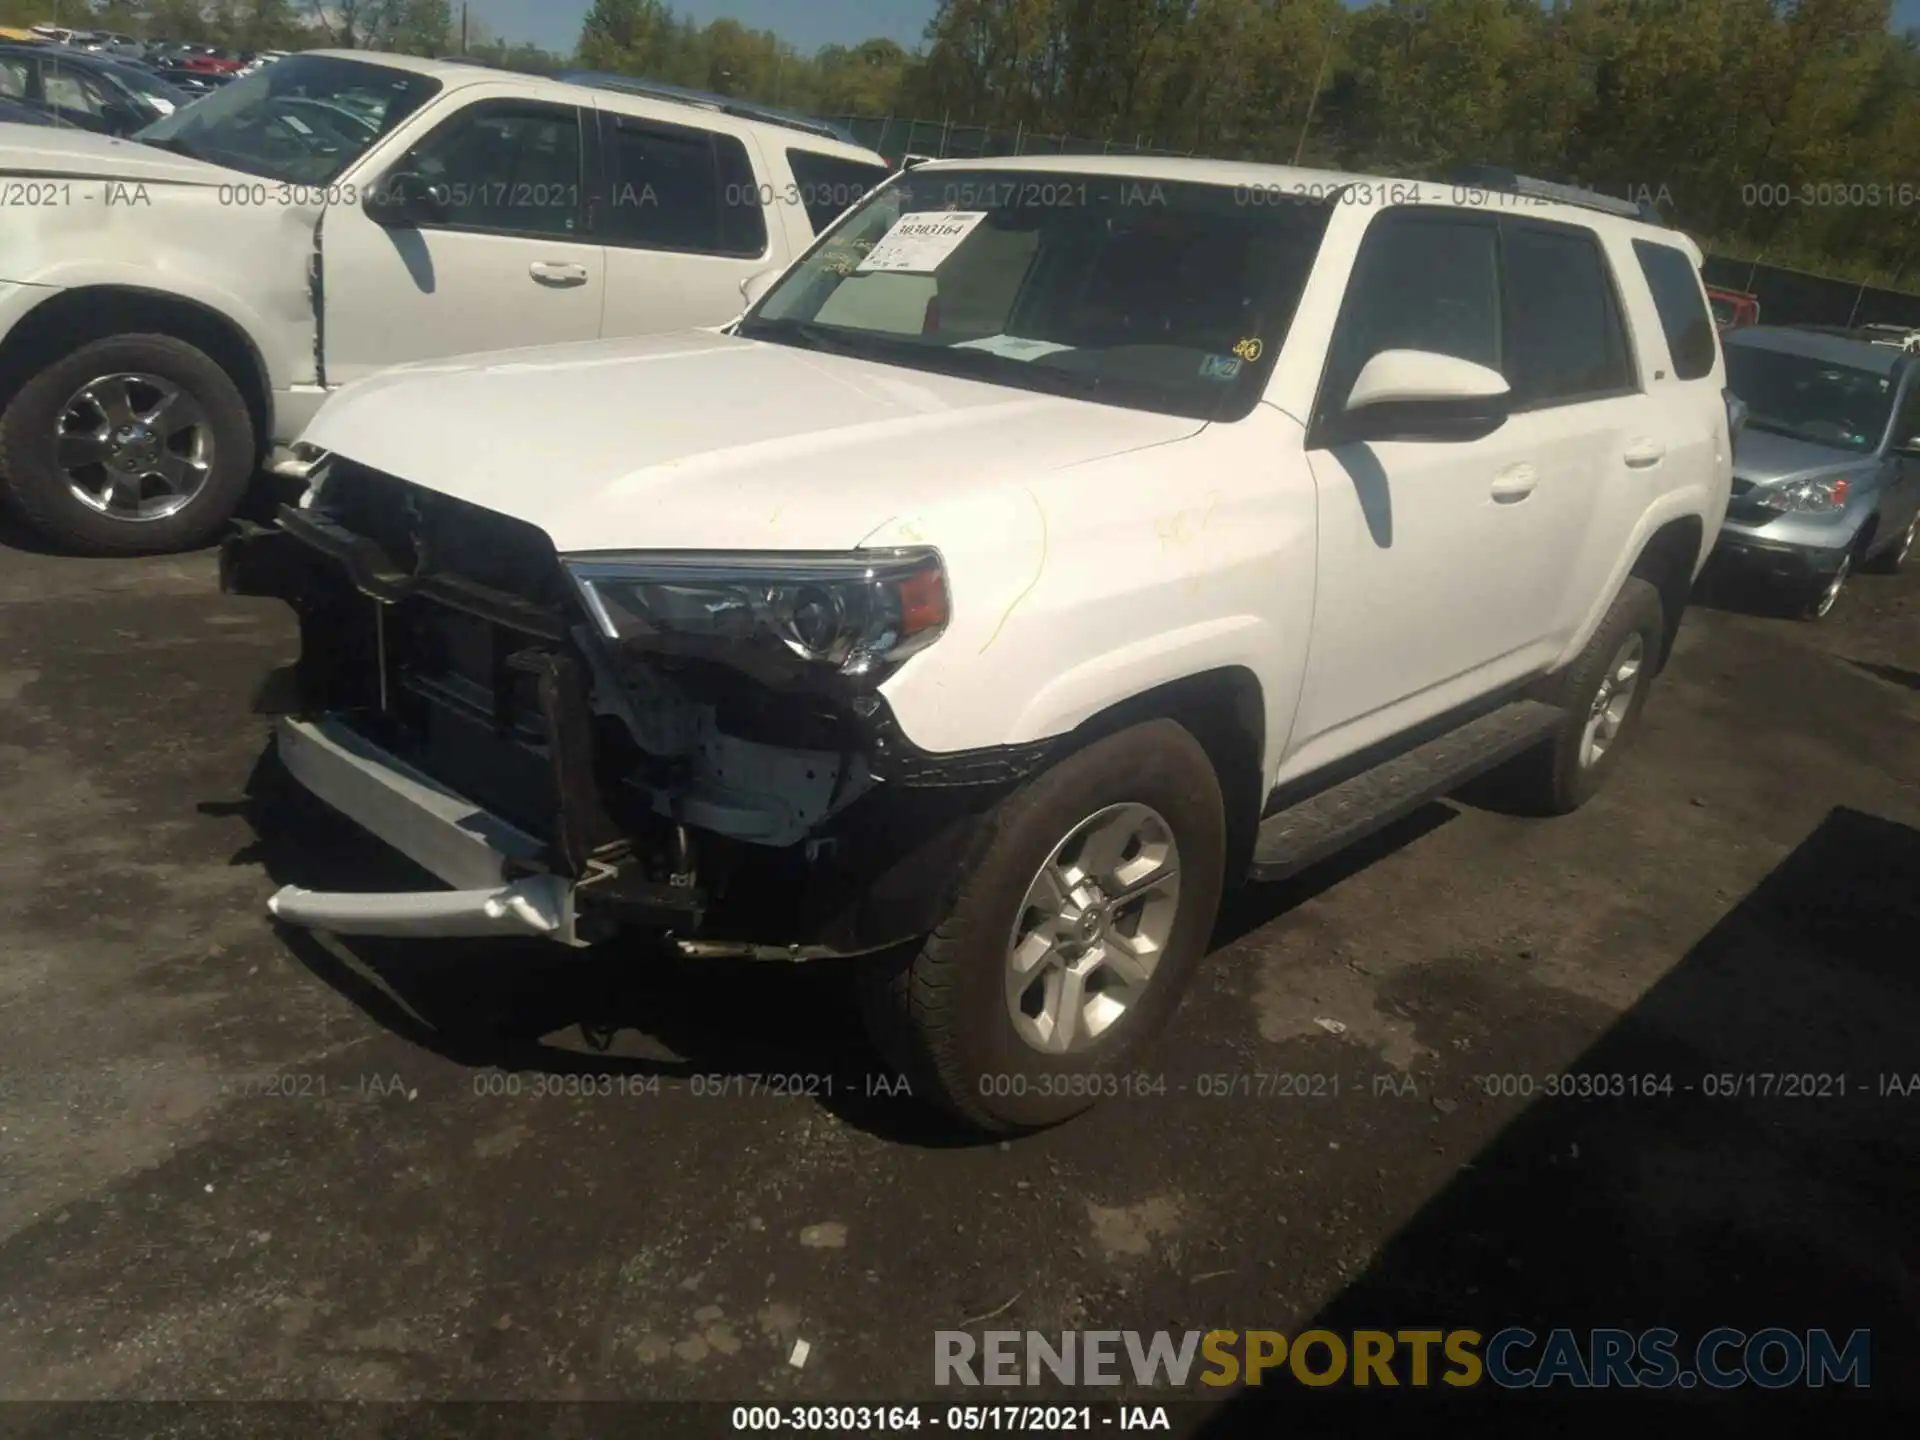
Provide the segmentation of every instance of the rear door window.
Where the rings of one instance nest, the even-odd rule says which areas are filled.
[[[1704,303],[1704,292],[1691,259],[1678,248],[1636,238],[1633,248],[1656,307],[1678,380],[1698,379],[1711,374],[1717,353],[1714,322]],[[1735,318],[1733,302],[1723,299],[1715,302],[1716,315],[1724,307],[1719,323],[1732,324]]]
[[[1596,238],[1585,228],[1543,222],[1502,220],[1501,233],[1505,325],[1503,369],[1519,410],[1575,403],[1633,392],[1637,387],[1612,275]]]
[[[763,206],[773,198],[761,192],[745,147],[736,136],[629,115],[602,112],[602,144],[609,194],[601,227],[606,243],[641,248],[753,258],[765,253],[768,237]]]

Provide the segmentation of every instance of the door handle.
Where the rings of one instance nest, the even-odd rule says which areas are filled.
[[[1652,439],[1641,439],[1635,441],[1627,450],[1623,456],[1624,463],[1631,468],[1649,468],[1658,464],[1663,460],[1666,453],[1666,446],[1662,442]]]
[[[536,282],[553,286],[574,286],[583,284],[589,279],[586,266],[574,263],[537,261],[531,264],[529,273]]]
[[[1536,489],[1538,478],[1537,472],[1531,464],[1519,463],[1502,470],[1495,478],[1491,488],[1491,495],[1497,502],[1510,503],[1525,499]]]

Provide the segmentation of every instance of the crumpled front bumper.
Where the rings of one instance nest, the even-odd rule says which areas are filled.
[[[287,886],[270,898],[269,911],[286,923],[351,935],[462,937],[521,935],[544,936],[572,946],[586,943],[576,922],[573,885],[567,878],[537,871],[545,850],[542,842],[478,808],[329,717],[313,721],[281,717],[274,736],[278,755],[289,775],[320,800],[449,885],[451,890],[407,893],[325,893]]]
[[[1045,760],[1049,746],[935,757],[917,751],[898,734],[882,701],[868,707],[870,760],[884,771],[884,783],[819,825],[802,843],[777,848],[709,835],[686,818],[636,813],[615,772],[603,773],[586,670],[563,625],[516,599],[464,581],[405,573],[376,549],[330,530],[324,520],[283,509],[277,527],[241,526],[222,548],[221,583],[225,593],[283,599],[301,620],[301,660],[268,678],[254,709],[277,717],[275,744],[282,766],[300,787],[450,887],[407,894],[340,894],[288,887],[272,898],[272,913],[288,923],[348,934],[402,936],[534,935],[577,947],[631,928],[665,939],[689,956],[803,960],[867,954],[922,936],[939,921],[990,806]],[[517,636],[500,663],[531,681],[543,739],[537,784],[553,822],[536,834],[424,769],[386,744],[379,721],[388,708],[388,662],[371,607],[430,602],[462,608]]]

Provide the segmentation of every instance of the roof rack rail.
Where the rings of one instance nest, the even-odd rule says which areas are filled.
[[[712,93],[616,73],[570,69],[559,71],[553,78],[563,82],[699,107],[741,118],[776,125],[847,143],[857,143],[849,132],[833,123],[796,113]]]
[[[1460,168],[1453,177],[1454,184],[1498,191],[1595,210],[1667,228],[1667,222],[1651,204],[1607,195],[1597,191],[1519,175],[1502,167],[1475,165]]]

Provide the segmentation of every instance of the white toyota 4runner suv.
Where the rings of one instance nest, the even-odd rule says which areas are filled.
[[[303,654],[263,692],[284,774],[421,866],[439,885],[407,893],[278,892],[280,921],[339,933],[414,936],[534,934],[577,945],[637,929],[689,955],[855,963],[876,1041],[911,1077],[976,1126],[1012,1131],[1065,1118],[1134,1066],[1205,953],[1224,884],[1286,876],[1495,765],[1539,811],[1578,807],[1617,762],[1727,508],[1731,459],[1720,355],[1689,239],[1518,180],[1501,193],[1213,162],[1056,158],[919,165],[867,198],[721,332],[544,348],[388,371],[333,398],[306,437],[326,454],[303,501],[226,542],[223,588],[292,602]]]
[[[619,76],[569,84],[466,64],[323,50],[284,58],[124,140],[38,127],[0,126],[0,495],[49,538],[72,550],[129,554],[188,548],[220,535],[262,459],[297,474],[302,461],[288,449],[331,389],[395,363],[498,348],[722,325],[739,313],[743,281],[791,262],[830,221],[891,173],[882,157],[833,137],[830,128],[760,110],[635,94]]]

